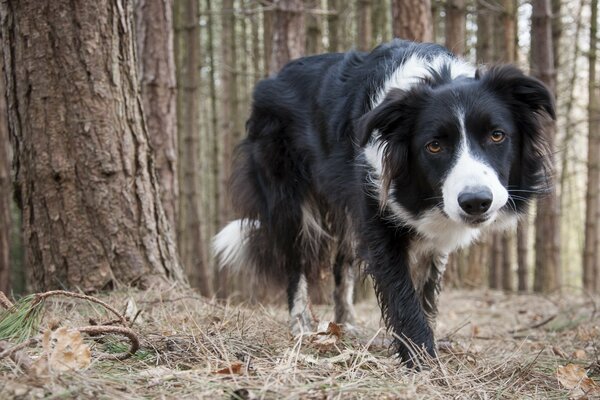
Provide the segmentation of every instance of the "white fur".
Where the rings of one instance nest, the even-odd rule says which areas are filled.
[[[220,268],[229,267],[238,272],[248,261],[248,257],[247,244],[251,230],[259,228],[259,222],[240,219],[231,222],[226,226],[213,238],[212,245],[213,251],[219,261]]]
[[[292,307],[290,311],[291,334],[295,336],[302,334],[308,333],[312,331],[312,315],[310,310],[308,292],[308,287],[306,277],[302,274],[300,278],[294,295]]]
[[[490,219],[483,224],[487,225],[494,221],[497,213],[508,202],[508,192],[500,182],[495,171],[484,162],[478,159],[471,154],[467,137],[464,120],[465,120],[464,112],[457,112],[457,116],[461,129],[461,141],[456,162],[450,171],[443,184],[442,189],[444,204],[444,212],[453,220],[459,222],[467,215],[461,208],[458,202],[458,198],[461,193],[469,188],[477,188],[475,187],[487,188],[492,192],[493,200],[489,209],[486,213]]]
[[[323,222],[318,209],[315,203],[309,200],[304,202],[301,206],[302,216],[301,235],[305,244],[309,246],[314,251],[315,251],[322,246],[321,242],[326,239],[330,239],[330,235],[323,229]]]
[[[436,208],[416,217],[394,200],[392,191],[396,190],[392,184],[386,205],[392,212],[397,223],[414,229],[424,240],[419,240],[411,245],[413,256],[435,253],[442,257],[458,248],[465,247],[478,238],[482,230],[502,230],[514,225],[516,220],[507,213],[498,211],[508,201],[508,193],[499,181],[494,170],[471,155],[469,151],[464,124],[464,113],[457,113],[461,127],[461,144],[460,155],[445,181],[442,188],[444,200],[444,212]],[[412,55],[388,77],[382,88],[372,100],[372,106],[376,107],[382,102],[389,91],[395,88],[407,90],[432,76],[430,70],[440,71],[444,65],[448,65],[453,79],[460,76],[473,77],[476,71],[475,67],[463,61],[446,56],[438,56],[429,61],[418,55]],[[492,191],[494,199],[490,209],[491,216],[489,220],[477,227],[468,225],[463,221],[457,195],[470,185],[487,186]],[[379,141],[379,134],[374,130],[371,141],[364,148],[364,159],[374,170],[370,178],[378,194],[381,187],[380,179],[383,169],[383,158],[384,148]]]
[[[372,104],[373,108],[381,104],[391,89],[396,89],[407,90],[420,83],[426,78],[431,78],[431,74],[430,70],[439,71],[447,64],[450,68],[452,80],[460,76],[475,77],[476,68],[464,61],[445,55],[439,55],[430,60],[418,54],[413,54],[408,58],[394,71],[390,75],[383,86],[372,100]]]

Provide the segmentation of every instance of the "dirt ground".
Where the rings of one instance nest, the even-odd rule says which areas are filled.
[[[508,294],[486,291],[445,291],[442,296],[438,328],[439,358],[430,362],[419,372],[406,369],[388,351],[389,336],[382,327],[379,308],[374,301],[357,304],[358,322],[355,332],[347,332],[327,323],[334,315],[330,306],[314,307],[315,315],[323,322],[321,334],[294,339],[288,334],[286,310],[283,305],[261,306],[230,305],[201,298],[191,291],[174,289],[158,291],[122,291],[98,297],[135,319],[131,327],[140,338],[141,346],[133,357],[119,362],[110,356],[128,349],[127,339],[113,335],[95,336],[83,335],[83,362],[65,371],[52,363],[51,351],[38,341],[18,353],[44,367],[25,370],[16,365],[15,356],[0,358],[0,399],[25,398],[78,398],[253,399],[257,398],[280,399],[387,399],[538,398],[543,399],[600,398],[600,318],[597,310],[600,300],[578,293],[566,293],[547,296]],[[100,306],[76,299],[57,297],[47,302],[40,329],[63,327],[72,328],[90,325],[90,317],[97,323],[113,318]],[[70,357],[78,357],[72,342],[65,348]]]

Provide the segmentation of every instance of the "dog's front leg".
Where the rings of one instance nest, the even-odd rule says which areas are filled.
[[[414,365],[419,352],[423,350],[431,356],[435,357],[434,341],[433,332],[429,324],[411,278],[406,250],[408,246],[408,239],[405,234],[384,221],[380,221],[369,227],[370,236],[368,245],[369,263],[368,269],[374,280],[375,287],[386,323],[395,335],[394,343],[395,349],[401,358],[410,365]]]

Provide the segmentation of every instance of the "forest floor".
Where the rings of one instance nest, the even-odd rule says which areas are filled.
[[[555,399],[600,397],[600,322],[599,299],[577,294],[541,296],[482,291],[447,290],[442,294],[437,336],[440,343],[439,359],[432,361],[419,372],[406,369],[388,352],[389,336],[382,327],[379,309],[375,301],[358,303],[358,330],[351,335],[325,323],[322,334],[295,339],[288,334],[286,310],[283,305],[231,305],[205,299],[188,290],[174,289],[165,291],[119,291],[99,298],[136,319],[131,327],[140,338],[141,346],[134,356],[122,361],[106,356],[128,349],[127,339],[115,336],[83,336],[83,343],[62,344],[63,356],[51,353],[61,346],[55,336],[45,350],[39,341],[16,353],[34,362],[26,371],[15,364],[16,356],[0,359],[0,398],[115,398],[216,399],[295,398],[304,399],[363,398],[367,399],[532,398]],[[90,324],[89,320],[104,321],[113,318],[100,306],[76,299],[57,297],[47,301],[40,329],[60,326],[71,328]],[[331,306],[314,307],[315,315],[325,321],[332,317]],[[60,361],[71,362],[72,369],[61,372]],[[91,349],[80,352],[78,345]]]

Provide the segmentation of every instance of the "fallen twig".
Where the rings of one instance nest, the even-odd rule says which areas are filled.
[[[55,290],[36,294],[36,300],[40,301],[52,296],[61,295],[68,297],[70,297],[82,299],[99,304],[116,315],[120,321],[123,325],[127,325],[127,319],[118,311],[113,307],[105,302],[94,297],[74,292],[65,291],[61,290]]]
[[[14,306],[13,304],[1,290],[0,292],[0,306],[1,306],[6,309],[10,309]]]
[[[123,360],[128,358],[132,356],[139,349],[140,345],[139,339],[134,331],[129,328],[117,326],[97,325],[89,326],[76,328],[79,332],[86,333],[92,336],[103,334],[118,334],[127,337],[131,342],[129,351],[120,355],[116,356],[110,356],[107,358],[115,358],[119,360]]]
[[[515,333],[538,328],[550,322],[556,318],[558,314],[555,314],[540,322],[530,326],[515,329],[511,330],[508,331],[509,334],[513,334]]]
[[[19,351],[37,342],[38,341],[35,337],[16,345],[10,347],[10,343],[6,341],[0,341],[0,360],[6,357],[10,357],[19,367],[26,371],[30,369],[32,365],[32,361],[29,356],[24,353]]]

